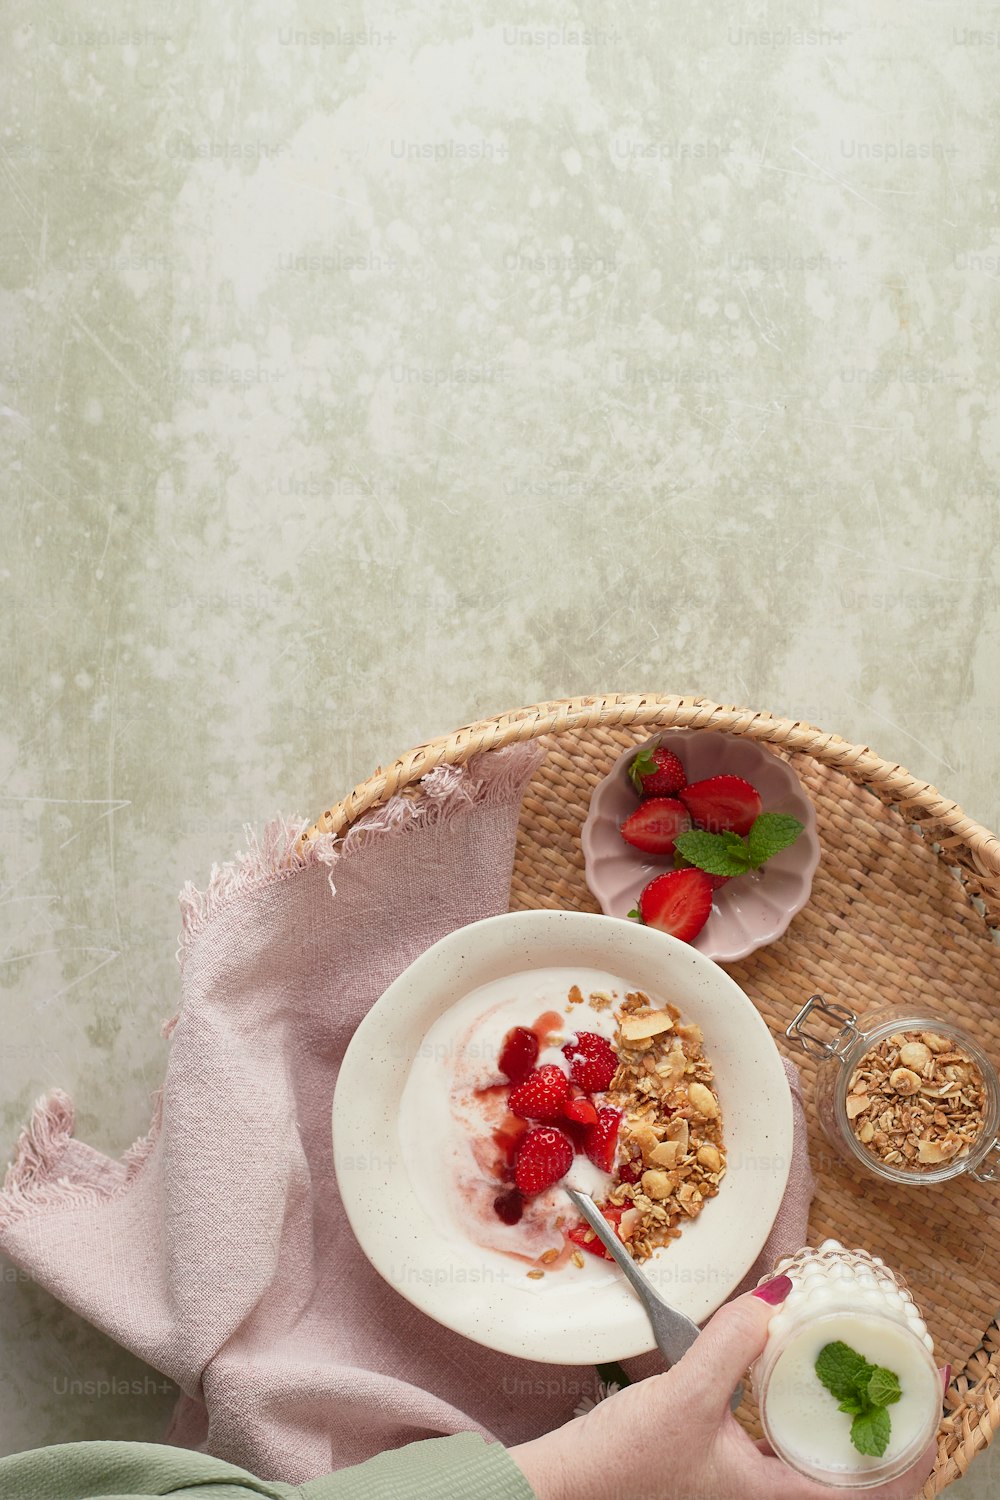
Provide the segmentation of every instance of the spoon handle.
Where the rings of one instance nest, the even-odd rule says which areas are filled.
[[[658,1347],[671,1368],[677,1363],[699,1335],[700,1329],[691,1319],[666,1303],[650,1283],[589,1194],[566,1187],[567,1195],[604,1247],[620,1268],[638,1296],[646,1312]],[[730,1400],[730,1409],[735,1411],[743,1397],[742,1383],[736,1387]]]
[[[670,1307],[658,1295],[590,1196],[571,1189],[566,1189],[573,1203],[627,1278],[646,1310],[659,1348],[671,1366],[677,1363],[698,1336],[700,1330],[693,1321]]]

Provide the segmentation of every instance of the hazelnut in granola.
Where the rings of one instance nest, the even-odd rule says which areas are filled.
[[[921,1172],[934,1170],[968,1154],[982,1131],[986,1115],[986,1088],[978,1063],[958,1044],[933,1032],[908,1030],[890,1035],[864,1054],[850,1077],[846,1099],[846,1114],[856,1140],[874,1160],[899,1170]]]
[[[637,991],[627,994],[617,1014],[618,1028],[615,1043],[620,1062],[608,1093],[608,1102],[624,1111],[619,1134],[619,1162],[608,1204],[625,1209],[620,1231],[633,1258],[641,1262],[680,1235],[684,1222],[696,1218],[707,1199],[716,1195],[726,1167],[721,1110],[713,1085],[714,1072],[704,1053],[701,1028],[684,1022],[676,1006],[653,1007],[647,994]]]

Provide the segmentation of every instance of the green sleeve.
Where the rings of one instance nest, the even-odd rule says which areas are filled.
[[[152,1444],[121,1442],[82,1442],[43,1448],[0,1458],[0,1500],[154,1500],[175,1495],[180,1500],[537,1500],[533,1491],[502,1445],[485,1443],[477,1434],[463,1434],[426,1440],[381,1454],[365,1463],[297,1485],[259,1480],[241,1468],[192,1450]]]
[[[296,1500],[536,1500],[535,1493],[502,1444],[487,1444],[478,1434],[464,1433],[420,1441],[379,1455],[365,1463],[303,1484],[295,1494]]]
[[[52,1446],[0,1458],[0,1500],[106,1500],[149,1500],[153,1497],[179,1496],[186,1500],[297,1500],[300,1487],[259,1480],[243,1469],[204,1454],[177,1447],[134,1442],[94,1441]]]

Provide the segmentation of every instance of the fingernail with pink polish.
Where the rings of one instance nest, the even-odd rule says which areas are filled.
[[[781,1275],[767,1281],[753,1291],[753,1295],[771,1305],[777,1305],[785,1300],[792,1288],[792,1280],[786,1275]]]

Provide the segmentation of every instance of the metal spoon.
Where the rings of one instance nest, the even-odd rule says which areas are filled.
[[[668,1304],[653,1287],[647,1277],[639,1268],[590,1195],[568,1187],[563,1187],[569,1198],[622,1271],[639,1298],[647,1314],[657,1344],[669,1367],[675,1365],[698,1337],[700,1330],[694,1321]],[[730,1409],[735,1411],[744,1395],[742,1383],[737,1386],[730,1400]]]

